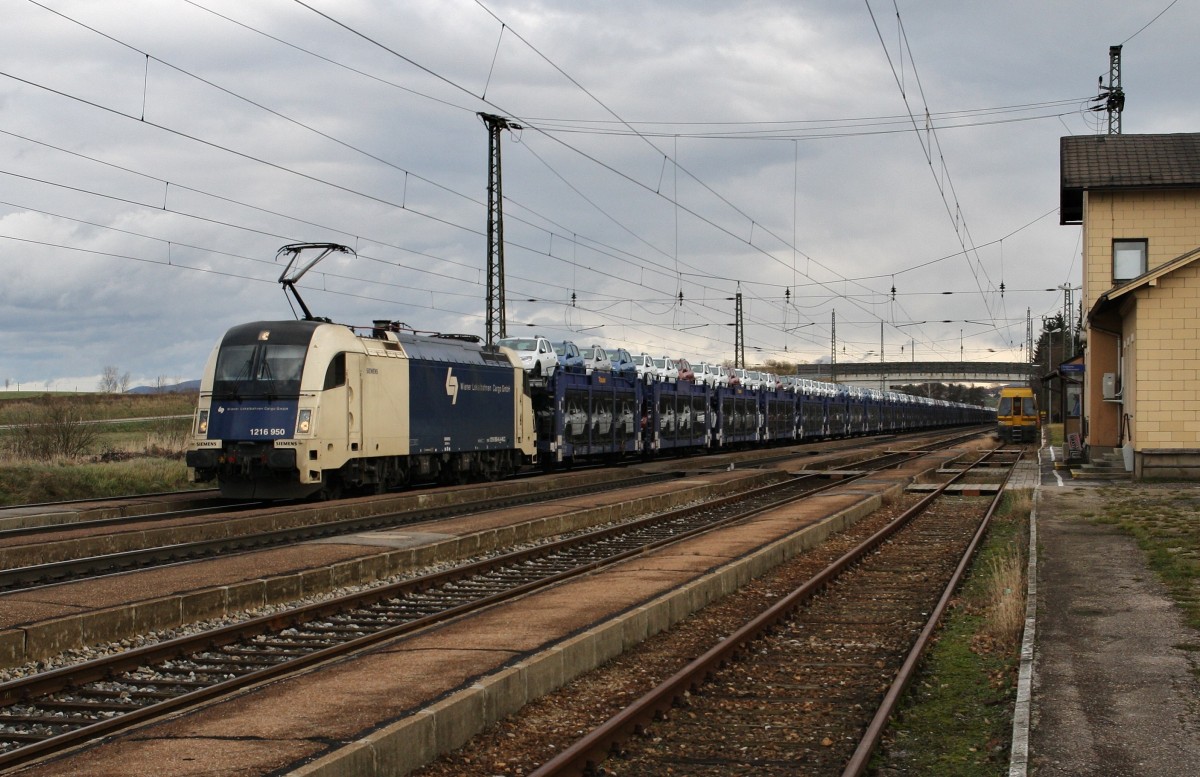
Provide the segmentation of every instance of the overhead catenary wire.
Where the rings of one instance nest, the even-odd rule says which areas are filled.
[[[316,132],[324,137],[331,139],[335,142],[342,143],[343,145],[347,145],[347,147],[352,147],[343,143],[337,139],[325,133],[323,133],[318,130],[316,130],[301,122],[297,122],[289,117],[285,116],[279,112],[273,110],[256,102],[247,100],[252,104],[275,115],[298,124],[305,127],[305,128],[310,130]],[[224,89],[224,88],[217,85],[206,79],[201,78],[181,69],[169,64],[170,63],[163,63],[174,69],[178,70],[198,79],[205,83],[220,89],[225,92],[239,97],[239,99],[245,99],[247,98],[242,98],[229,90]],[[426,68],[418,63],[416,63],[412,60],[402,55],[396,54],[403,57],[406,61],[411,63],[419,67],[425,72],[434,73],[428,68]],[[391,164],[384,160],[382,158],[364,151],[360,149],[354,148],[362,153],[366,154],[372,158],[385,163],[386,164]],[[326,57],[321,57],[317,54],[306,49],[299,49],[304,52],[312,55],[317,56],[326,61],[331,62],[335,61],[331,59]],[[318,13],[324,17],[332,20],[332,17],[330,17],[322,12],[317,11],[304,3],[298,3],[301,5],[312,10]],[[231,17],[219,14],[215,14],[224,19],[226,19],[245,27],[247,26],[241,23],[231,19]],[[98,31],[94,30],[94,28],[88,27],[84,25],[87,28],[97,32],[99,34],[104,35],[111,40],[113,40],[116,42],[121,43],[121,45],[128,45],[116,40],[116,39],[106,35]],[[267,35],[274,40],[277,40],[285,43],[287,42],[282,40],[275,36],[271,36]],[[353,69],[354,72],[366,75],[365,71],[357,70],[358,69]],[[248,26],[247,29],[251,29],[255,31],[265,35],[265,33],[262,33],[254,28]],[[437,182],[428,181],[428,179],[423,179],[437,186],[441,185],[436,183]],[[203,8],[203,7],[196,3],[192,2],[189,3],[198,7]],[[532,49],[532,47],[529,43],[522,38],[522,41],[526,43],[526,45],[530,45]],[[446,79],[442,79],[448,83],[454,83]],[[347,29],[352,29],[344,25],[341,25]],[[555,68],[562,72],[556,65]],[[411,171],[405,171],[407,175]],[[355,31],[353,31],[357,34],[362,34]],[[340,22],[336,22],[334,19],[335,23],[341,24]],[[575,83],[573,79],[572,78],[572,83]],[[141,51],[135,48],[134,50]],[[479,3],[481,6],[482,8],[482,3]],[[40,5],[42,4],[36,3],[34,3]],[[205,8],[204,10],[210,10]],[[70,18],[64,16],[64,18]],[[340,64],[339,62],[334,64]],[[1015,107],[1020,107],[1019,105]],[[216,13],[211,11],[209,12]],[[292,44],[287,44],[290,45]],[[391,52],[394,53],[396,52]],[[387,82],[390,83],[392,82]],[[457,87],[460,88],[462,87]],[[590,96],[590,91],[589,94]],[[401,168],[396,168],[399,169]],[[441,187],[444,188],[446,187]],[[540,56],[540,52],[539,53]]]
[[[839,298],[843,298],[848,300],[857,296],[857,295],[841,290],[830,292],[829,299]],[[578,245],[582,245],[585,239],[575,235],[571,235],[570,238],[572,242]],[[760,295],[761,301],[771,304],[775,304],[768,293]],[[749,219],[750,225],[752,230],[756,230],[760,226],[755,219]],[[714,294],[721,293],[714,286],[710,288]],[[544,255],[553,256],[551,252],[540,250]],[[818,286],[819,282],[813,281],[811,285]],[[539,250],[532,247],[526,247],[530,250]],[[794,247],[796,241],[793,239],[791,242]],[[462,225],[452,225],[459,229]],[[405,204],[401,202],[401,208]],[[778,326],[777,320],[774,325]],[[401,250],[409,250],[407,249],[401,248]],[[854,279],[844,279],[848,281]],[[691,302],[689,297],[689,303]]]
[[[187,133],[182,133],[186,137],[199,140],[200,139],[196,138],[192,138],[192,135],[188,135]],[[232,151],[223,146],[217,146],[224,150]],[[172,131],[172,129],[165,127],[162,128],[167,129],[167,131]],[[259,107],[263,107],[262,106],[258,106],[258,103],[252,103]],[[251,157],[249,158],[256,159],[258,158],[257,157]],[[65,96],[64,92],[59,92],[59,94],[64,94]],[[95,107],[95,103],[91,103],[93,107],[94,105]],[[69,97],[73,97],[74,96],[66,95]],[[140,120],[144,121],[144,118],[140,119]],[[25,82],[28,83],[32,84],[32,82]],[[211,83],[209,82],[204,82],[207,83]],[[270,112],[273,113],[277,113],[275,112]],[[287,169],[285,168],[280,168],[283,169]],[[107,36],[105,37],[109,37],[111,36]],[[201,140],[203,144],[203,140]],[[87,28],[90,29],[92,28]],[[126,114],[121,114],[124,115]],[[168,185],[169,187],[169,182]]]
[[[382,162],[403,172],[407,175],[412,175],[417,178],[454,194],[458,193],[431,180],[415,174],[410,171],[388,163],[378,156],[341,142],[325,133],[318,130],[302,122],[297,121],[263,105],[259,102],[243,98],[232,91],[218,85],[207,79],[202,78],[175,66],[164,62],[169,67],[173,69],[232,96],[242,99],[252,105],[299,126],[351,149],[363,153],[374,160]],[[62,13],[54,12],[59,16],[71,22],[76,23],[94,33],[98,34],[123,46],[139,53],[139,55],[144,54],[144,52],[98,30],[91,26],[80,23]],[[235,154],[239,153],[234,150],[218,144],[214,144],[186,133],[181,133],[171,128],[156,124],[150,122],[151,126],[189,138],[198,142],[205,143],[221,150],[227,151]],[[312,176],[305,176],[314,181],[324,182],[336,188],[340,188],[349,193],[359,194],[362,196],[370,197],[371,195],[353,190],[335,183],[326,181]],[[382,204],[386,204],[413,212],[419,215],[428,216],[430,215],[409,207],[406,202],[397,203],[385,200],[380,200]],[[269,165],[273,164],[269,161],[252,156],[246,157],[253,161],[257,161]],[[304,176],[304,174],[279,165],[273,165],[283,171],[295,173]],[[88,101],[84,101],[86,104],[103,109],[107,109],[105,107]],[[478,234],[478,230],[458,225],[463,229]],[[69,98],[76,99],[75,96],[60,92],[55,92],[61,95]],[[472,198],[465,198],[477,204],[483,205],[479,201]],[[129,115],[118,111],[117,114],[130,118],[134,118]],[[31,85],[41,86],[31,81],[25,81]],[[146,124],[144,114],[139,120]],[[34,4],[44,8],[46,8],[39,3],[34,2]],[[622,257],[614,255],[614,257],[623,261]],[[663,272],[669,272],[667,268],[663,267]],[[674,276],[678,276],[678,272],[674,272]],[[327,58],[321,58],[327,61],[331,61]],[[163,61],[156,58],[155,61]],[[276,40],[273,36],[268,36]],[[223,16],[220,18],[229,18]],[[536,251],[536,249],[529,249]]]
[[[784,245],[788,242],[767,229],[687,169],[679,165],[677,160],[672,160],[678,169],[748,221],[750,237],[742,237],[675,200],[671,202],[677,207],[730,237],[741,242],[782,266],[788,267],[774,255],[753,243],[753,232],[756,225]],[[300,0],[292,0],[297,4],[310,10],[341,28],[375,46],[396,56],[458,90],[468,94],[473,94],[468,89],[416,62],[359,30]],[[631,126],[610,107],[546,56],[509,25],[497,16],[480,0],[474,1],[513,35],[609,114],[626,126]],[[661,193],[597,158],[578,149],[571,148],[576,153],[610,171],[636,186],[661,197]],[[670,156],[644,136],[638,136],[659,155]],[[486,104],[504,110],[500,106],[479,96]],[[504,112],[509,115],[514,115],[510,110]],[[830,270],[827,266],[821,265],[823,269]],[[831,294],[837,292],[830,287]],[[851,304],[857,306],[851,299]]]
[[[973,252],[978,260],[977,248],[973,244],[944,155],[941,148],[936,128],[927,119],[924,128],[925,138],[910,103],[904,81],[899,73],[869,0],[864,0],[867,9],[909,117],[912,129],[917,138],[955,233],[979,290],[981,301],[988,313],[992,315],[991,305],[979,277],[979,271],[984,274],[991,292],[993,285],[980,260],[978,273],[970,260]],[[912,65],[913,77],[924,107],[923,114],[926,118],[931,115],[897,3],[893,0],[901,63],[908,62]],[[933,167],[934,156],[935,146],[945,184]],[[1003,308],[1004,300],[1001,294],[999,305]],[[909,58],[903,59],[906,51]]]

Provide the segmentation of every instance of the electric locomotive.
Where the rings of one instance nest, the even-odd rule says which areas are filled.
[[[195,482],[216,481],[226,497],[275,499],[338,495],[343,489],[379,492],[417,480],[456,482],[503,477],[529,462],[535,454],[532,406],[523,386],[525,373],[506,350],[485,348],[469,341],[393,331],[380,325],[362,337],[347,326],[311,320],[254,322],[230,328],[210,358],[202,382],[192,448],[186,455]]]
[[[523,368],[509,350],[482,346],[476,337],[420,335],[393,322],[378,321],[365,333],[312,316],[301,300],[304,320],[254,322],[232,327],[213,351],[205,368],[187,461],[193,482],[216,482],[226,497],[280,499],[338,495],[344,490],[381,492],[420,479],[450,483],[502,477],[531,462],[536,454],[534,418]],[[299,244],[282,248],[295,258],[308,249],[340,250],[331,244]],[[294,283],[319,257],[287,281]]]

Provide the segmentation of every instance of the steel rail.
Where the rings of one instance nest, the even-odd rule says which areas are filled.
[[[72,505],[83,505],[102,502],[121,501],[159,497],[193,495],[212,499],[219,489],[211,488],[189,489],[178,491],[156,492],[113,496],[100,498],[78,499],[33,503],[15,504],[0,506],[0,516],[7,510],[23,510],[35,508],[47,508],[62,507]]]
[[[686,515],[746,500],[750,494],[768,495],[816,477],[805,476],[731,496],[703,505],[695,505],[621,526],[614,526],[555,543],[478,562],[436,574],[279,613],[99,659],[0,684],[0,706],[9,706],[98,681],[110,680],[121,672],[217,648],[259,635],[296,627],[355,607],[464,579],[499,566],[508,566],[570,546],[596,542],[629,530],[634,525],[665,523]],[[595,570],[659,547],[778,506],[778,501],[627,550],[603,559],[586,562],[569,571],[556,574],[475,601],[300,656],[291,660],[134,710],[0,753],[0,769],[8,768],[170,712],[195,705],[246,686],[281,676],[425,627]],[[823,485],[791,499],[845,483],[841,481]]]
[[[622,480],[562,488],[543,492],[518,494],[480,499],[458,505],[451,505],[343,519],[253,533],[151,547],[0,570],[0,592],[67,583],[158,566],[190,562],[236,551],[248,552],[316,538],[336,536],[488,510],[500,509],[532,502],[566,498],[601,491],[657,482],[679,477],[679,473],[660,473]]]
[[[1014,466],[1010,468],[948,583],[901,667],[842,773],[842,777],[860,777],[865,771],[890,719],[917,670],[921,659],[954,595],[974,558],[976,552],[990,526],[991,520],[1004,495],[1004,487],[1023,454],[1018,453]]]
[[[82,557],[0,570],[0,593],[70,583],[154,567],[193,562],[232,552],[251,552],[295,542],[391,527],[452,516],[461,516],[475,511],[496,509],[649,483],[680,477],[680,473],[658,473],[602,483],[566,487],[537,493],[512,494],[507,496],[481,499],[459,505],[447,505],[417,510],[366,516],[245,534]],[[926,447],[949,444],[978,435],[978,430],[928,443]],[[882,459],[878,455],[848,466],[863,466]],[[76,529],[93,526],[98,522],[69,525]],[[894,452],[888,455],[900,457],[901,452]]]
[[[234,512],[265,506],[265,502],[226,502],[218,505],[188,508],[172,511],[119,516],[49,524],[38,526],[26,526],[0,530],[0,542],[9,539],[41,534],[50,535],[75,531],[131,526],[143,523],[206,515],[225,511]]]
[[[780,623],[792,617],[792,613],[827,585],[922,513],[953,484],[968,474],[970,467],[956,474],[892,521],[787,595],[685,666],[669,678],[532,772],[528,777],[555,777],[586,774],[593,771],[618,743],[641,731],[659,715],[668,713],[686,694],[694,692],[725,665],[737,659],[757,639]]]

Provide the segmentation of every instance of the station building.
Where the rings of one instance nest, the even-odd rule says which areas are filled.
[[[1106,449],[1121,449],[1136,478],[1200,478],[1200,134],[1116,135],[1063,137],[1060,142],[1060,224],[1081,224],[1084,268],[1082,292],[1084,319],[1083,444],[1093,458]]]

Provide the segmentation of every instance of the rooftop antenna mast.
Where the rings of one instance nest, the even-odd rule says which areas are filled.
[[[1109,75],[1109,84],[1106,88],[1103,83],[1103,75],[1099,80],[1099,95],[1092,100],[1097,104],[1091,109],[1095,111],[1107,111],[1108,117],[1108,135],[1118,135],[1122,133],[1121,121],[1125,100],[1125,94],[1121,85],[1121,57],[1122,45],[1110,46],[1109,53],[1110,62]]]
[[[285,254],[291,256],[279,279],[285,290],[285,296],[289,291],[304,312],[304,320],[317,320],[302,299],[296,287],[296,283],[310,270],[328,255],[334,252],[356,255],[355,251],[347,246],[331,243],[297,243],[283,246],[277,251],[276,261]],[[307,251],[320,251],[315,257],[302,266],[297,266],[302,253]]]
[[[506,331],[504,272],[504,249],[502,203],[501,130],[520,130],[524,127],[503,117],[481,112],[479,116],[488,128],[489,136],[489,162],[487,238],[488,246],[486,305],[486,344],[491,345],[507,336]]]

